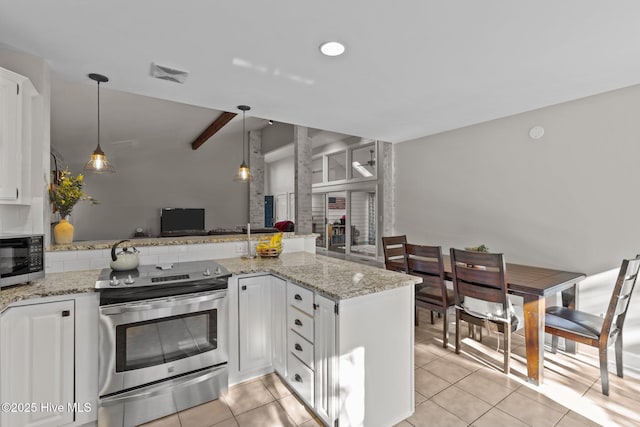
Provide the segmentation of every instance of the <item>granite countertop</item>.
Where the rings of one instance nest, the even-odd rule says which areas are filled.
[[[243,241],[247,240],[246,234],[231,234],[229,235],[217,235],[195,236],[147,238],[133,238],[129,239],[132,246],[138,247],[153,246],[185,245],[194,244],[217,243]],[[48,246],[45,250],[50,252],[57,251],[90,250],[93,249],[110,249],[117,242],[124,239],[119,239],[115,240],[83,241],[74,242],[70,244],[56,244]],[[317,237],[317,234],[301,235],[297,235],[293,232],[283,233],[283,239],[292,238]],[[265,237],[273,235],[273,233],[251,233],[252,240],[256,240],[261,237]]]
[[[306,252],[282,253],[278,258],[261,258],[249,259],[235,258],[215,260],[235,275],[253,273],[272,273],[317,291],[335,300],[341,300],[411,285],[422,282],[421,278],[360,264]],[[94,292],[95,283],[101,270],[79,271],[47,274],[45,278],[26,284],[0,289],[0,312],[10,304],[19,301],[42,297]]]
[[[422,282],[421,278],[366,265],[306,252],[282,254],[277,258],[264,258],[246,259],[240,258],[220,259],[216,261],[225,267],[233,274],[242,274],[264,272],[272,273],[317,291],[333,299],[340,300],[379,292],[405,286],[413,285]]]
[[[30,284],[18,285],[0,289],[0,312],[6,308],[9,304],[24,300],[45,297],[83,293],[94,292],[95,283],[99,274],[100,270],[90,270],[86,271],[77,271],[61,273],[53,273],[47,274],[45,278],[34,281]]]

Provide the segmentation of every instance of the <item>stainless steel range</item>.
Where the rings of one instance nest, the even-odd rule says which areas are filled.
[[[135,270],[120,272],[104,269],[95,285],[100,294],[99,427],[134,426],[217,398],[227,387],[228,378],[227,323],[227,284],[230,273],[214,261],[198,261],[155,266],[140,266]]]

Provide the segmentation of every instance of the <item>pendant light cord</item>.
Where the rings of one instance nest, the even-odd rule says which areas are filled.
[[[98,147],[101,151],[100,142],[100,81],[97,81],[97,100],[98,104],[97,107],[98,119],[97,121],[98,125],[97,130],[98,134],[97,137],[98,143]]]
[[[245,126],[245,115],[246,111],[243,110],[243,162],[245,162],[245,140],[246,135]]]

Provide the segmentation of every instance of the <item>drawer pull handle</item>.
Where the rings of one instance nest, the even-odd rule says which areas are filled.
[[[62,317],[69,317],[70,315],[70,311],[68,310],[63,310],[61,314],[62,314]]]
[[[302,346],[301,348],[300,344],[296,343],[294,347],[295,349],[295,350],[299,351],[303,351]]]
[[[302,383],[303,382],[302,378],[299,374],[295,374],[294,377],[294,381]]]
[[[295,319],[294,324],[298,326],[302,326],[302,322],[298,319]]]
[[[295,294],[294,299],[300,301],[302,301],[302,297],[298,294]]]

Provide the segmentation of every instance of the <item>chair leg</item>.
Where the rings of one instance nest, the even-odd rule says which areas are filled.
[[[459,309],[457,307],[456,309],[456,321],[455,342],[455,353],[458,354],[460,353],[460,322],[461,322]]]
[[[615,348],[616,364],[617,376],[623,379],[623,343],[621,330],[616,337]]]
[[[430,319],[432,326],[434,323],[434,312],[432,311],[430,311]]]
[[[504,371],[507,376],[510,372],[510,355],[511,329],[510,324],[505,324],[504,329]],[[499,334],[498,337],[499,340]]]
[[[448,314],[446,308],[443,314],[443,348],[447,348],[448,346],[448,327],[449,319]]]
[[[607,350],[606,345],[604,348],[600,347],[599,350],[600,368],[602,391],[603,395],[609,396],[609,384],[608,377],[607,354]]]
[[[418,308],[419,307],[415,306],[414,311],[414,324],[415,326],[419,326],[419,319]]]
[[[559,337],[556,335],[552,335],[551,352],[552,354],[556,354],[557,352]]]

